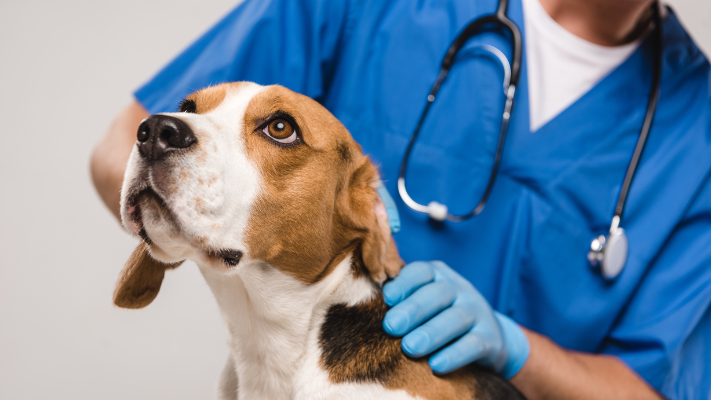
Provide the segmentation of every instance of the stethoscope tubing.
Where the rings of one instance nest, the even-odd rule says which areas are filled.
[[[426,206],[419,204],[410,197],[406,189],[405,180],[409,159],[422,127],[432,105],[455,60],[458,53],[469,40],[487,26],[502,27],[512,35],[513,61],[506,72],[510,71],[506,93],[506,100],[492,170],[485,190],[476,207],[469,213],[465,215],[452,215],[444,208],[444,212],[436,219],[444,219],[456,222],[460,222],[477,215],[483,210],[497,177],[509,124],[514,106],[514,99],[520,74],[522,54],[522,38],[518,27],[506,15],[509,0],[500,0],[496,13],[479,18],[473,21],[463,29],[449,47],[443,59],[439,73],[427,97],[427,101],[414,130],[402,159],[398,182],[398,190],[405,204],[415,211],[433,216],[432,210],[433,206],[444,206],[437,203]]]
[[[621,189],[616,206],[614,216],[621,220],[623,215],[629,191],[636,174],[637,168],[643,154],[652,125],[660,95],[661,76],[663,56],[663,34],[661,14],[661,3],[657,2],[655,6],[655,11],[654,20],[656,25],[653,31],[654,39],[655,43],[653,59],[654,57],[652,84],[645,117],[638,141],[629,164]]]
[[[520,32],[517,27],[506,15],[509,0],[500,0],[496,13],[479,18],[467,25],[449,47],[441,65],[439,73],[427,97],[427,101],[403,155],[398,181],[398,191],[406,205],[417,212],[427,214],[434,220],[460,222],[482,213],[495,182],[501,161],[509,124],[514,106],[514,100],[520,73],[522,53],[522,40]],[[429,111],[459,52],[468,41],[487,26],[502,27],[509,31],[512,37],[513,62],[507,68],[502,51],[489,49],[487,45],[480,46],[500,59],[505,71],[505,89],[506,99],[492,170],[484,192],[476,207],[470,213],[463,215],[452,215],[446,206],[435,201],[426,206],[418,203],[408,195],[405,180],[410,156]],[[588,257],[592,266],[600,266],[602,275],[607,279],[615,279],[625,266],[629,245],[625,231],[620,226],[630,188],[634,179],[650,133],[659,100],[663,57],[662,6],[660,2],[655,1],[653,8],[655,26],[653,32],[655,42],[652,80],[646,113],[639,137],[625,175],[612,219],[608,235],[601,235],[593,239]]]
[[[405,204],[416,212],[427,214],[436,219],[460,222],[480,214],[483,210],[494,185],[498,173],[511,116],[514,108],[514,100],[520,73],[522,54],[522,37],[516,24],[507,17],[508,0],[500,0],[496,13],[484,16],[469,23],[458,35],[449,47],[443,59],[439,73],[428,95],[427,100],[403,156],[398,179],[398,191]],[[453,215],[448,212],[446,206],[433,202],[426,206],[418,203],[407,192],[405,181],[410,156],[431,107],[455,60],[458,53],[469,40],[487,26],[504,28],[511,34],[513,58],[510,68],[510,77],[507,89],[502,121],[491,173],[484,192],[476,207],[466,215]],[[627,197],[650,132],[659,97],[663,48],[661,17],[661,4],[656,1],[654,18],[656,26],[654,30],[655,48],[652,86],[642,129],[622,185],[610,228],[611,232],[618,228],[625,208]],[[444,212],[433,213],[433,206],[443,208]]]

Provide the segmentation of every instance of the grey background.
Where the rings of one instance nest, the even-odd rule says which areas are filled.
[[[231,0],[200,2],[181,0],[124,1],[38,0],[3,2],[0,11],[0,394],[0,399],[187,399],[210,398],[227,353],[223,326],[211,294],[195,266],[188,263],[167,275],[161,293],[151,307],[133,312],[112,307],[111,298],[118,272],[137,242],[125,234],[94,193],[88,173],[89,153],[117,112],[131,100],[131,92],[237,3]],[[672,4],[707,55],[711,49],[711,3],[707,0],[672,0]]]

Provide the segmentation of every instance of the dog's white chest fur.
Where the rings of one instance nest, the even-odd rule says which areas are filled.
[[[339,303],[354,305],[371,298],[374,294],[372,285],[366,278],[354,278],[351,273],[351,259],[348,255],[325,280],[314,285],[306,285],[268,265],[256,262],[239,266],[239,274],[226,275],[207,268],[200,268],[217,300],[229,332],[229,345],[239,388],[237,398],[254,400],[303,399],[358,399],[367,398],[390,399],[414,399],[404,391],[387,390],[381,385],[366,383],[333,384],[329,379],[328,373],[320,364],[321,352],[319,339],[326,312],[331,305]]]

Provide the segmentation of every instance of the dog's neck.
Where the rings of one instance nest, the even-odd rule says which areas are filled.
[[[238,273],[231,275],[216,272],[209,268],[200,268],[217,300],[230,335],[229,344],[238,378],[240,399],[274,399],[291,398],[296,373],[307,362],[313,363],[313,347],[318,344],[319,332],[324,316],[330,305],[341,303],[354,305],[369,299],[375,294],[376,288],[370,278],[354,274],[351,264],[352,256],[348,255],[333,271],[318,283],[307,285],[266,264],[257,262],[241,265]]]

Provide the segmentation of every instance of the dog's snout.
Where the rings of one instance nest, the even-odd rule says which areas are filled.
[[[197,140],[191,128],[186,123],[179,119],[171,116],[163,115],[152,115],[143,121],[138,129],[137,138],[139,151],[142,157],[150,161],[155,161],[162,158],[171,152],[188,148],[197,142]]]

